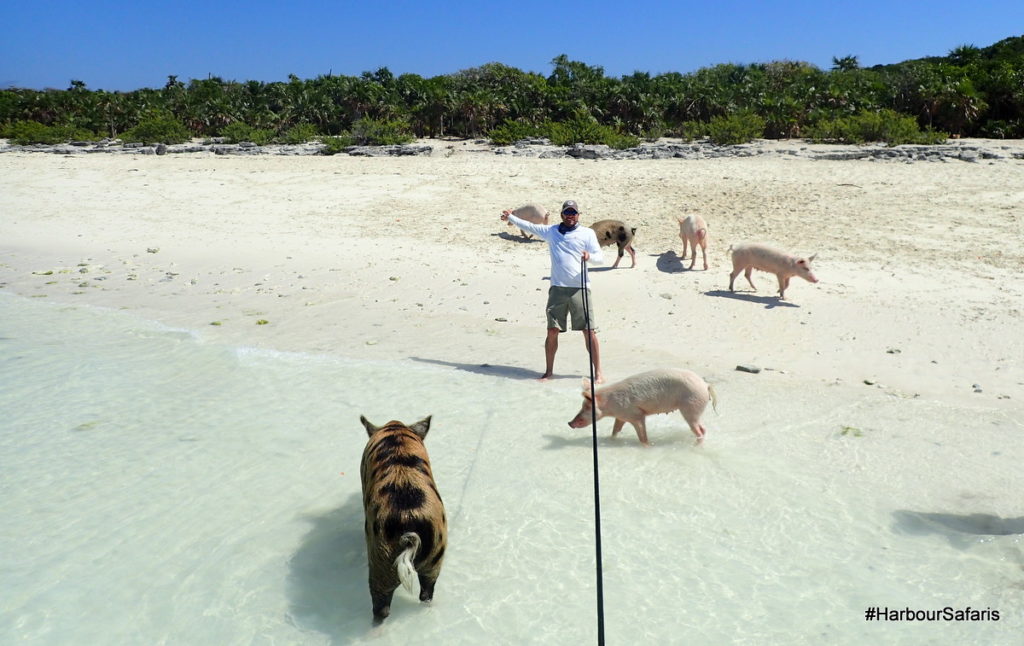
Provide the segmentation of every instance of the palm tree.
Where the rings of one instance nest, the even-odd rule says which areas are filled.
[[[841,71],[852,71],[860,68],[858,56],[848,55],[840,58],[834,57],[832,59],[832,70]]]

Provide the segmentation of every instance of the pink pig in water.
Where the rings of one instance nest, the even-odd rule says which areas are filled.
[[[754,243],[742,243],[730,246],[729,250],[732,255],[733,269],[730,275],[729,291],[733,291],[734,280],[742,270],[752,289],[757,290],[751,279],[752,270],[756,269],[776,274],[779,285],[779,298],[783,299],[791,277],[795,275],[815,284],[818,280],[812,271],[810,263],[814,260],[817,253],[807,258],[799,258],[764,244]]]
[[[619,382],[597,389],[591,400],[590,379],[584,379],[583,407],[569,424],[570,428],[580,428],[606,416],[615,417],[612,433],[613,437],[619,433],[627,421],[634,426],[641,444],[650,446],[646,432],[645,419],[648,414],[665,413],[679,410],[700,443],[707,429],[699,422],[709,400],[717,407],[715,392],[702,378],[692,371],[683,369],[657,369],[631,376]]]

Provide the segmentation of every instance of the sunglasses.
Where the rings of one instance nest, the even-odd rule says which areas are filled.
[[[562,212],[562,215],[569,216],[575,216],[579,213],[575,210],[569,209]]]

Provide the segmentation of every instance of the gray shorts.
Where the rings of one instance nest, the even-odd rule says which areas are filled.
[[[557,328],[562,332],[566,331],[567,318],[571,314],[572,330],[585,330],[587,326],[584,314],[583,289],[578,287],[568,287],[550,286],[546,310],[547,328]],[[588,313],[590,324],[590,328],[596,332],[597,328],[593,313],[591,290],[587,289],[587,303],[590,307]]]

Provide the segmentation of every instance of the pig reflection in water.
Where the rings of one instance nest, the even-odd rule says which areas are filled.
[[[581,428],[590,424],[595,419],[611,416],[616,419],[612,432],[613,437],[618,434],[627,421],[634,426],[641,444],[650,446],[646,431],[645,419],[648,414],[666,413],[679,410],[700,443],[707,429],[699,422],[709,400],[717,411],[717,402],[714,389],[693,371],[682,369],[657,369],[634,375],[616,383],[597,389],[591,400],[590,379],[584,379],[583,407],[569,424],[570,428]]]

